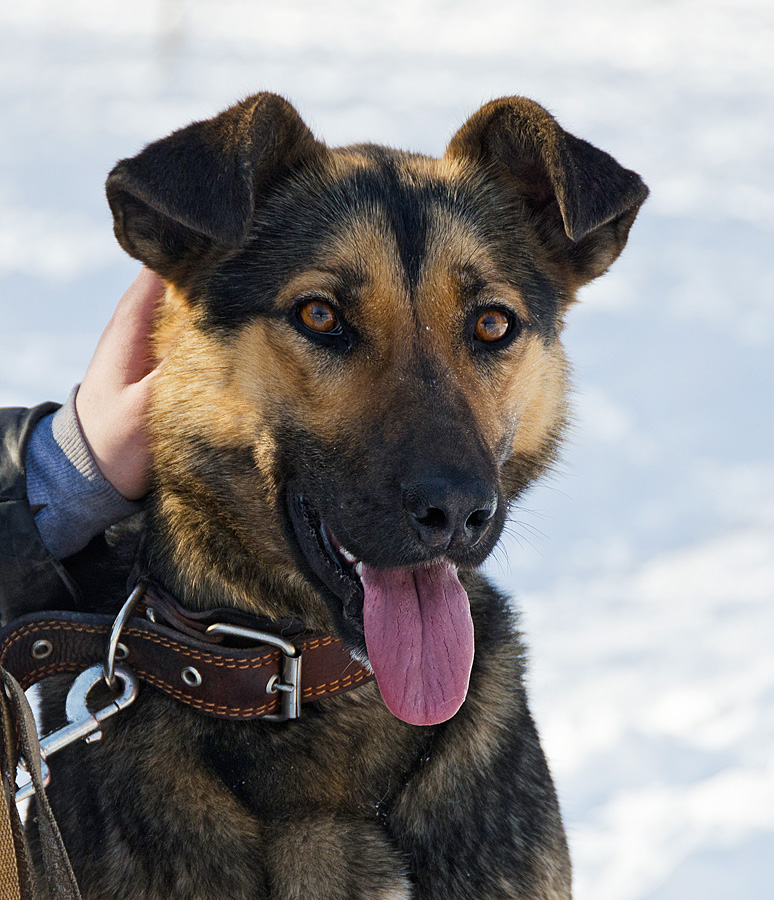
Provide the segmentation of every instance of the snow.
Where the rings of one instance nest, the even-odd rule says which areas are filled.
[[[102,185],[113,162],[174,128],[214,113],[254,90],[273,89],[288,96],[318,133],[332,144],[368,139],[437,154],[464,118],[491,97],[519,92],[546,104],[569,130],[601,146],[644,176],[653,193],[633,229],[629,246],[610,274],[588,288],[568,321],[566,345],[575,370],[575,422],[564,457],[553,476],[521,502],[489,570],[518,601],[531,652],[530,685],[534,708],[562,801],[576,869],[576,897],[597,900],[758,900],[774,890],[774,379],[774,219],[774,6],[767,0],[651,0],[522,2],[442,0],[283,0],[138,0],[130,6],[117,0],[29,0],[0,4],[0,404],[25,404],[64,397],[83,369],[113,306],[137,268],[115,245]]]
[[[774,583],[774,527],[746,528],[668,551],[613,573],[565,578],[551,588],[523,598],[527,631],[532,639],[534,693],[538,695],[538,719],[560,789],[571,832],[579,897],[633,898],[678,896],[669,878],[699,858],[749,850],[763,839],[769,841],[769,855],[761,854],[758,865],[771,876],[774,823],[774,715],[774,657],[769,653],[774,624],[771,596]],[[731,897],[761,896],[738,889]],[[702,896],[721,897],[714,889]]]

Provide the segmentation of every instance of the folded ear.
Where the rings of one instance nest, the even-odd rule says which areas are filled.
[[[240,247],[248,236],[256,203],[286,174],[304,160],[324,151],[291,104],[271,92],[253,95],[210,120],[195,123],[151,144],[135,157],[120,161],[107,178],[106,193],[114,218],[114,230],[119,243],[130,254],[173,283],[184,279],[194,261]]]
[[[549,113],[536,103],[520,96],[491,101],[473,115],[452,138],[445,155],[451,158],[466,158],[487,166],[501,175],[532,213],[534,223],[551,250],[565,256],[579,284],[601,275],[617,257],[625,245],[629,230],[639,208],[649,193],[638,174],[620,166],[611,156],[563,130]]]

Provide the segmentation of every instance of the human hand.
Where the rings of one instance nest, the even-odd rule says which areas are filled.
[[[153,382],[159,368],[159,361],[154,358],[151,341],[151,328],[155,312],[165,289],[164,283],[150,270],[144,267],[121,299],[101,337],[75,398],[75,405],[81,429],[92,456],[104,477],[125,498],[135,501],[146,494],[149,486],[150,454],[147,414]]]

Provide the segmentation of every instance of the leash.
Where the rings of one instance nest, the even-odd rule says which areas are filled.
[[[116,616],[65,612],[34,613],[15,620],[0,631],[0,709],[4,734],[0,754],[4,801],[0,805],[0,897],[4,900],[36,900],[32,868],[16,805],[34,795],[50,900],[81,900],[62,841],[45,794],[50,777],[47,761],[52,754],[82,739],[90,742],[101,739],[103,722],[133,704],[144,682],[179,702],[206,715],[231,721],[261,719],[270,722],[283,722],[300,717],[303,704],[338,695],[371,681],[374,675],[354,661],[342,641],[333,635],[305,635],[301,623],[291,620],[276,622],[230,608],[195,612],[183,608],[174,597],[146,577],[133,590]],[[76,675],[66,700],[67,725],[38,741],[34,720],[23,692],[45,678],[64,674]],[[107,684],[113,693],[109,702],[98,710],[90,709],[89,696],[95,687]],[[18,790],[16,786],[17,763],[26,766],[32,781]]]
[[[41,753],[34,718],[22,688],[10,673],[0,668],[0,711],[2,715],[2,742],[0,746],[0,774],[3,798],[0,806],[0,896],[5,900],[36,900],[39,896],[26,838],[14,797],[19,750],[26,761],[36,798],[36,819],[40,841],[40,850],[49,900],[82,900],[63,841],[44,790]]]

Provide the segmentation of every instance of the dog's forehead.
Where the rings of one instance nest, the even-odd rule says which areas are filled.
[[[394,310],[402,307],[413,315],[422,309],[440,312],[439,299],[458,308],[471,304],[488,285],[508,291],[523,318],[553,329],[557,304],[557,289],[535,262],[529,233],[517,206],[508,202],[494,180],[488,179],[475,167],[368,144],[332,151],[325,164],[302,171],[281,186],[256,213],[251,236],[244,250],[218,269],[210,284],[208,310],[211,322],[227,329],[238,327],[257,315],[281,312],[301,294],[319,291],[331,293],[344,309],[357,307],[377,296],[389,297]]]
[[[421,279],[432,249],[440,239],[447,238],[447,255],[450,265],[460,254],[460,240],[466,230],[473,244],[476,222],[476,193],[458,173],[438,160],[370,145],[364,145],[341,153],[326,193],[335,210],[341,210],[340,235],[344,238],[350,224],[370,225],[382,238],[396,260],[396,266],[408,292],[414,290]],[[457,247],[450,246],[450,230],[456,231]]]
[[[306,250],[307,263],[334,271],[337,265],[348,281],[361,283],[372,277],[398,278],[410,294],[422,278],[433,245],[445,238],[448,261],[452,264],[453,257],[469,256],[471,251],[461,250],[463,231],[467,231],[471,245],[481,244],[474,239],[476,220],[473,210],[477,207],[475,192],[438,160],[371,145],[364,145],[335,152],[323,166],[304,173],[277,197],[280,208],[272,212],[272,219],[288,221],[291,227],[285,236],[293,240],[300,238],[296,248]],[[451,229],[456,232],[458,246],[450,247]]]

